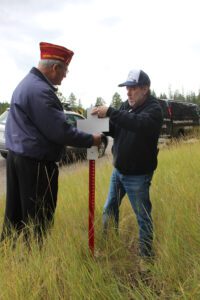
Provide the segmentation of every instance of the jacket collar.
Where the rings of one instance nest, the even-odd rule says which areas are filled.
[[[36,67],[34,67],[30,70],[30,74],[31,73],[39,77],[47,83],[54,91],[55,93],[57,90],[57,88],[53,85],[52,84],[47,78],[47,77],[42,74]]]
[[[127,109],[129,111],[137,111],[144,108],[144,107],[148,106],[150,102],[152,102],[153,99],[156,99],[151,95],[140,105],[135,107],[131,107],[128,102],[128,100],[125,101],[125,109]]]

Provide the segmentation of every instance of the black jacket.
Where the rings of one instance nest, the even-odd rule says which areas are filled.
[[[157,149],[158,140],[163,120],[161,108],[157,100],[154,97],[150,96],[142,105],[135,108],[129,106],[128,101],[123,103],[119,110],[109,107],[107,115],[110,119],[110,130],[109,134],[114,138],[113,147],[113,164],[123,175],[139,175],[151,173],[157,168],[157,161],[158,147]]]

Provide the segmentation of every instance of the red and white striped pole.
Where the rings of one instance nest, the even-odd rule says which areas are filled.
[[[92,148],[87,149],[87,158],[89,161],[89,214],[88,235],[88,240],[89,248],[93,256],[94,255],[95,237],[94,225],[95,211],[95,160],[98,159],[98,148],[94,146],[90,147]],[[100,119],[99,119],[97,115],[91,115],[92,108],[91,108],[87,110],[87,119],[83,120],[77,120],[77,128],[81,130],[92,134],[102,132],[108,132],[109,130],[109,122],[108,118]]]
[[[88,236],[88,240],[89,248],[92,254],[93,256],[94,254],[95,239],[94,232],[95,234],[94,228],[95,210],[95,160],[89,160],[89,221]]]

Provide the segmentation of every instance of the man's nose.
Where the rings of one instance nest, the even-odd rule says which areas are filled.
[[[131,95],[130,90],[127,90],[127,96],[130,96]]]

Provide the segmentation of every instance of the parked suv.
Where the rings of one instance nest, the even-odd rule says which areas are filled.
[[[72,161],[76,159],[85,158],[86,156],[86,148],[80,148],[76,147],[66,146],[62,155],[61,161],[61,165],[62,163],[66,163]],[[5,159],[6,157],[8,152],[5,146],[5,126],[7,118],[9,112],[8,108],[1,116],[0,114],[0,153]],[[78,125],[77,124],[77,120],[79,119],[83,119],[85,118],[81,115],[75,112],[69,111],[64,111],[64,112],[66,116],[66,121],[70,124],[74,126]],[[106,148],[108,144],[108,139],[105,135],[104,137],[103,135],[101,143],[98,150],[99,150],[99,157],[102,157],[105,153]]]
[[[161,137],[178,137],[183,136],[190,131],[196,127],[200,125],[200,117],[199,108],[197,104],[185,102],[171,100],[165,99],[167,100],[159,100],[163,113],[163,119],[164,117],[161,133]]]

